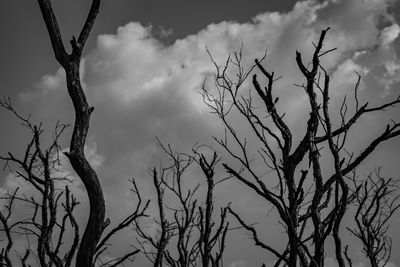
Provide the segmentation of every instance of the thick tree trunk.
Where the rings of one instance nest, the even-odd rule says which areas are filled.
[[[100,0],[92,0],[92,4],[87,18],[77,41],[74,36],[71,41],[72,53],[68,54],[65,49],[57,21],[50,0],[38,0],[45,24],[48,31],[55,57],[65,70],[66,74],[68,92],[74,106],[75,114],[75,123],[69,153],[66,153],[73,168],[82,181],[86,189],[88,195],[90,206],[89,218],[84,233],[82,237],[77,255],[76,267],[89,267],[94,266],[94,256],[95,250],[104,229],[105,205],[104,198],[98,176],[85,157],[84,152],[85,142],[89,127],[90,119],[93,108],[88,105],[84,92],[81,85],[79,70],[83,48],[86,42],[94,23],[99,10]]]
[[[79,74],[79,62],[74,62],[68,66],[66,71],[68,92],[73,102],[75,110],[75,124],[70,146],[70,151],[67,155],[75,171],[81,179],[85,186],[88,196],[90,204],[90,211],[87,225],[81,241],[77,256],[76,266],[81,267],[94,266],[93,258],[96,247],[104,228],[105,208],[105,204],[102,189],[97,175],[85,157],[84,150],[86,136],[89,128],[90,118],[93,108],[88,105],[83,91],[81,86]]]

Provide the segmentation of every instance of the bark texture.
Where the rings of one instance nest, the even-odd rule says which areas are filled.
[[[38,2],[51,42],[55,57],[64,69],[66,73],[67,86],[69,95],[73,103],[75,114],[75,120],[73,133],[70,145],[70,150],[66,154],[70,161],[73,168],[82,181],[86,189],[88,195],[90,206],[89,218],[83,235],[80,244],[77,254],[76,267],[83,267],[94,266],[94,255],[97,244],[106,225],[104,221],[105,215],[105,204],[102,189],[97,174],[86,159],[84,151],[85,143],[90,123],[90,118],[94,108],[89,106],[82,88],[79,71],[82,53],[84,47],[99,11],[100,4],[100,0],[93,0],[91,6],[87,19],[82,29],[78,39],[73,38],[70,42],[72,47],[72,51],[69,55],[65,49],[55,14],[54,14],[50,0],[38,0]]]

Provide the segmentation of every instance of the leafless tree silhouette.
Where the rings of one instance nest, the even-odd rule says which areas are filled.
[[[228,210],[250,234],[256,244],[276,256],[277,260],[275,266],[305,266],[320,267],[324,266],[326,240],[330,235],[334,239],[336,259],[340,267],[345,267],[344,253],[340,236],[342,220],[350,203],[359,196],[349,190],[349,180],[345,177],[354,170],[383,142],[400,135],[400,123],[392,122],[356,155],[346,150],[348,133],[363,115],[374,112],[380,112],[399,103],[400,98],[370,109],[368,103],[360,106],[358,96],[358,89],[361,77],[359,76],[354,88],[355,108],[353,115],[348,118],[348,106],[345,98],[340,109],[340,122],[338,126],[332,126],[329,104],[330,76],[320,62],[320,58],[336,49],[322,47],[325,37],[329,29],[324,29],[314,47],[311,63],[305,64],[300,52],[296,51],[296,63],[305,80],[299,87],[304,89],[308,99],[310,111],[304,135],[300,137],[298,145],[294,146],[293,131],[285,121],[285,113],[278,112],[279,98],[274,98],[273,91],[276,80],[275,73],[267,70],[261,63],[265,56],[246,71],[243,65],[243,53],[240,51],[229,57],[223,65],[219,65],[208,51],[216,70],[215,79],[215,88],[211,88],[204,83],[202,93],[204,101],[209,107],[222,121],[226,130],[223,138],[213,138],[239,166],[228,163],[223,164],[226,171],[272,205],[279,215],[279,219],[286,231],[287,245],[283,251],[261,240],[259,231],[232,209]],[[251,132],[258,140],[257,146],[259,159],[264,165],[261,171],[255,160],[246,138],[231,120],[238,114],[246,121]],[[332,163],[334,171],[327,177],[323,168],[320,151],[328,146],[328,151],[333,159]],[[244,92],[243,84],[255,69],[268,81],[265,87],[260,84],[257,74],[252,77],[253,88]],[[275,174],[277,187],[270,188],[264,180],[266,172]],[[304,168],[305,161],[308,155],[308,168]]]
[[[367,179],[358,181],[354,172],[353,179],[353,189],[356,193],[354,203],[356,207],[355,219],[356,225],[353,229],[348,226],[348,230],[362,242],[363,246],[363,251],[373,267],[385,266],[391,255],[392,241],[388,234],[389,224],[390,219],[400,207],[400,196],[398,192],[398,180],[392,178],[386,179],[382,177],[379,169],[368,175]]]
[[[139,236],[139,243],[148,258],[155,267],[159,267],[164,265],[185,267],[194,266],[222,266],[222,258],[225,247],[225,242],[229,224],[226,219],[227,208],[222,208],[219,223],[215,221],[213,193],[215,184],[214,169],[219,159],[215,151],[211,159],[207,159],[204,155],[194,150],[194,155],[183,154],[174,152],[170,146],[165,146],[158,140],[159,145],[168,158],[170,162],[166,167],[154,168],[151,171],[153,178],[153,182],[157,197],[158,216],[157,221],[157,236],[147,233],[145,227],[137,221],[136,230]],[[206,195],[204,199],[198,196],[201,186],[201,182],[192,187],[185,186],[188,170],[193,164],[197,163],[206,179]],[[172,203],[172,198],[177,200],[177,204],[166,204],[166,195]]]
[[[68,90],[69,95],[73,103],[75,114],[75,122],[69,150],[66,154],[75,171],[85,186],[88,196],[90,204],[89,218],[82,237],[77,254],[76,267],[83,267],[94,266],[94,257],[96,248],[102,234],[107,224],[105,217],[105,206],[103,192],[97,174],[87,160],[84,153],[85,142],[89,127],[90,118],[94,108],[89,106],[82,88],[79,69],[83,50],[93,26],[99,10],[101,0],[93,0],[86,20],[77,40],[74,36],[70,42],[72,48],[72,52],[68,53],[64,45],[58,23],[50,0],[37,0],[50,38],[54,54],[56,59],[65,70]]]
[[[32,138],[27,145],[23,157],[17,157],[11,152],[6,156],[0,157],[15,175],[15,179],[21,179],[30,190],[19,194],[20,186],[10,192],[5,192],[0,199],[5,203],[4,210],[0,211],[1,231],[5,233],[7,241],[0,254],[0,266],[16,266],[15,258],[11,256],[15,240],[26,237],[26,253],[19,259],[24,267],[30,262],[35,262],[41,266],[53,266],[62,267],[73,266],[73,260],[76,255],[81,236],[80,227],[74,214],[75,208],[79,203],[69,188],[71,180],[61,169],[60,152],[59,139],[68,125],[57,123],[53,136],[53,141],[44,149],[41,137],[43,132],[42,124],[36,125],[32,124],[29,117],[25,118],[14,109],[9,99],[2,99],[0,105],[13,113],[32,134]],[[109,242],[116,233],[132,225],[133,221],[144,216],[150,201],[143,203],[135,182],[132,179],[133,190],[138,199],[135,209],[131,214],[116,226],[108,231],[96,246],[93,262],[97,262],[97,266],[117,266],[123,262],[130,259],[140,251],[136,249],[107,261],[102,260],[104,254],[109,246]],[[17,212],[17,208],[28,206],[31,213],[23,216]],[[68,235],[74,237],[70,241]]]
[[[133,181],[134,189],[139,199],[136,210],[115,228],[111,230],[107,234],[103,233],[110,223],[110,219],[105,219],[105,206],[102,188],[96,172],[90,164],[85,156],[84,148],[90,122],[90,118],[94,108],[89,105],[82,87],[79,70],[83,51],[99,11],[101,0],[93,0],[86,20],[77,39],[74,36],[70,42],[72,49],[70,53],[65,48],[57,20],[52,7],[51,0],[37,0],[48,32],[55,57],[65,71],[68,92],[73,104],[75,112],[75,121],[69,151],[65,153],[77,175],[84,184],[90,204],[89,218],[80,239],[78,239],[78,227],[72,214],[74,207],[78,204],[69,191],[68,186],[64,191],[54,192],[54,183],[50,173],[54,170],[55,163],[51,157],[58,148],[57,139],[66,126],[60,125],[56,126],[56,137],[54,143],[45,152],[40,148],[39,137],[42,128],[27,124],[34,134],[23,160],[18,160],[10,154],[3,160],[18,162],[25,172],[24,176],[41,194],[41,201],[29,199],[24,200],[35,206],[35,212],[31,224],[36,225],[40,232],[34,234],[38,235],[38,255],[41,266],[69,266],[76,251],[76,267],[86,267],[95,266],[96,259],[99,259],[99,255],[107,249],[109,239],[117,232],[127,227],[138,217],[143,216],[148,204],[143,204],[135,183]],[[64,211],[65,209],[64,224],[68,218],[75,230],[76,238],[65,261],[57,255],[63,241],[61,237],[66,225],[58,225],[56,211],[63,195],[65,196]],[[18,197],[15,192],[8,195],[9,201],[7,214],[0,217],[9,241],[8,246],[3,251],[2,258],[9,266],[9,252],[12,246],[11,231],[20,224],[9,224],[13,204]],[[104,264],[106,266],[116,266],[140,251],[136,250],[120,258]],[[59,244],[52,247],[53,230],[56,226],[60,228]],[[36,221],[36,213],[39,209],[41,214],[41,221]],[[43,177],[36,177],[38,170]],[[25,227],[25,233],[31,230]],[[26,118],[24,123],[30,123]],[[51,258],[46,263],[46,257]]]

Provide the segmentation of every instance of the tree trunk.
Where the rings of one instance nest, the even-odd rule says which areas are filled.
[[[73,103],[75,110],[75,124],[70,146],[70,151],[67,155],[75,171],[81,179],[85,186],[88,196],[90,204],[90,210],[88,222],[80,244],[77,256],[76,266],[81,267],[94,266],[93,257],[98,242],[104,229],[105,207],[105,203],[101,186],[97,175],[85,157],[84,152],[85,140],[89,127],[90,117],[93,110],[88,104],[81,86],[79,74],[79,62],[73,62],[66,70],[68,91]]]

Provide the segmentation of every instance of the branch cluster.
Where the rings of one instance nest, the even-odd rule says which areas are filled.
[[[214,90],[209,90],[203,85],[203,99],[213,113],[219,117],[225,126],[225,135],[221,138],[214,137],[215,141],[224,149],[226,153],[238,163],[239,167],[227,163],[223,164],[226,171],[272,205],[277,211],[281,222],[287,234],[287,247],[282,252],[262,241],[258,232],[236,212],[231,209],[228,210],[251,235],[256,245],[265,249],[277,257],[276,267],[282,264],[293,267],[297,265],[319,267],[324,265],[326,239],[330,236],[334,239],[336,258],[340,267],[345,266],[344,253],[340,236],[340,227],[348,206],[359,198],[360,191],[350,191],[348,177],[381,143],[400,135],[400,123],[393,121],[376,137],[357,154],[351,153],[346,149],[348,133],[363,115],[374,112],[379,112],[399,104],[400,98],[369,109],[368,104],[359,105],[358,92],[361,76],[357,74],[358,78],[354,88],[355,109],[353,114],[348,118],[349,111],[345,97],[339,111],[341,121],[337,127],[332,124],[329,109],[329,92],[330,78],[329,74],[320,63],[320,58],[336,49],[324,49],[324,40],[329,28],[322,31],[309,63],[305,64],[301,53],[296,51],[296,64],[304,78],[304,83],[296,86],[303,89],[308,99],[310,112],[306,123],[307,127],[298,144],[294,145],[293,133],[285,119],[285,113],[279,112],[279,97],[274,97],[273,90],[277,80],[274,72],[270,72],[261,64],[265,57],[255,63],[248,71],[244,70],[242,60],[242,50],[229,57],[222,66],[218,65],[208,51],[216,70]],[[254,154],[247,141],[236,129],[232,119],[238,113],[244,119],[257,141],[256,148],[264,168],[252,158]],[[333,172],[329,175],[324,174],[320,151],[327,148],[332,158]],[[265,87],[261,85],[257,74],[253,75],[252,82],[253,88],[243,93],[242,85],[254,68],[267,80]],[[276,186],[271,188],[270,181],[266,182],[265,177],[275,174]],[[308,158],[309,169],[303,169],[304,163]],[[230,74],[236,70],[236,77],[232,78]],[[360,207],[367,204],[357,201]],[[350,259],[347,252],[345,258]]]
[[[222,257],[225,247],[225,242],[229,224],[226,219],[227,215],[227,208],[221,208],[219,224],[215,222],[213,193],[215,184],[214,169],[219,159],[215,152],[210,160],[206,156],[194,150],[192,155],[174,152],[170,146],[165,146],[157,139],[159,145],[170,161],[169,165],[160,169],[154,168],[151,171],[153,178],[153,184],[156,191],[158,214],[158,218],[156,222],[157,232],[156,236],[147,233],[145,227],[137,221],[135,229],[139,236],[138,241],[148,259],[156,266],[180,266],[184,267],[193,266],[222,266]],[[206,189],[205,198],[199,198],[201,183],[191,187],[187,186],[188,177],[187,173],[194,163],[199,166],[206,180]],[[167,203],[175,203],[172,205]]]

